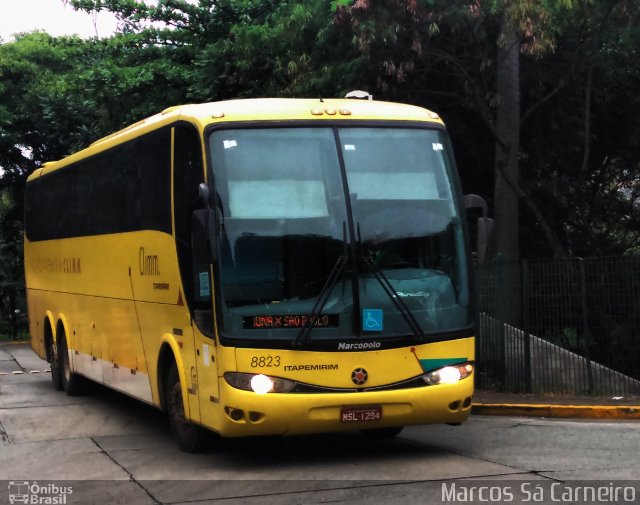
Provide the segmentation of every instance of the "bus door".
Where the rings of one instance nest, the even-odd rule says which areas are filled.
[[[210,408],[212,399],[219,398],[216,353],[213,325],[213,312],[210,270],[210,255],[201,252],[202,244],[198,243],[198,238],[203,238],[203,234],[198,228],[198,220],[194,217],[203,211],[198,188],[203,181],[203,159],[199,135],[193,124],[181,123],[174,128],[174,217],[176,246],[185,304],[189,310],[191,319],[192,335],[183,338],[192,338],[196,355],[187,361],[192,363],[185,372],[189,394],[190,413],[192,420],[201,420],[202,423],[215,426],[213,419],[215,409]]]

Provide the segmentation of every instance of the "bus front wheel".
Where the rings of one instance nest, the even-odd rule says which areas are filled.
[[[184,409],[182,390],[176,365],[173,362],[168,374],[165,389],[165,403],[171,429],[174,438],[182,451],[190,453],[197,453],[203,450],[205,434],[204,429],[188,421],[185,414]]]

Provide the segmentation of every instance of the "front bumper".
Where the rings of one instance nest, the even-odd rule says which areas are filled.
[[[233,388],[221,378],[220,387],[221,420],[219,433],[226,437],[239,437],[257,435],[302,434],[426,424],[451,423],[456,424],[464,422],[470,414],[473,391],[473,376],[454,384],[442,384],[401,390],[341,393],[316,393],[312,394],[292,393],[270,393],[261,395]],[[382,418],[374,421],[341,422],[341,409],[346,406],[382,406]]]

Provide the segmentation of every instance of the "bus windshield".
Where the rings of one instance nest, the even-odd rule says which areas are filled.
[[[399,127],[274,127],[215,130],[209,137],[210,158],[209,181],[214,181],[219,220],[215,239],[219,249],[215,273],[220,296],[217,302],[220,317],[218,325],[225,337],[260,339],[294,339],[315,309],[318,315],[310,333],[312,339],[376,338],[430,336],[471,326],[466,251],[452,160],[445,131],[438,129]]]

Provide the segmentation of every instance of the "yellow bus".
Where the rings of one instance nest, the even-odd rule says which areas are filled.
[[[175,439],[183,451],[198,451],[208,430],[226,437],[356,430],[377,437],[394,436],[406,425],[463,422],[469,415],[473,392],[474,334],[469,258],[463,204],[446,129],[437,114],[416,106],[355,99],[250,99],[172,107],[98,141],[82,151],[36,169],[27,181],[25,195],[25,269],[31,343],[37,354],[50,362],[53,386],[76,395],[87,378],[166,410]]]

